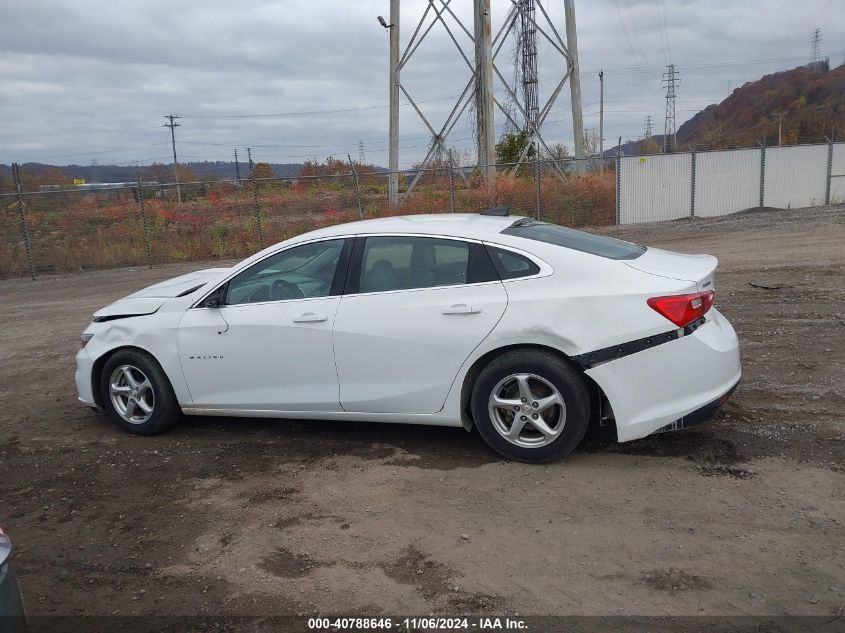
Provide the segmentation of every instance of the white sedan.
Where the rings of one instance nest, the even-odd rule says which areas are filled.
[[[738,341],[732,326],[713,306],[715,257],[677,254],[509,215],[498,209],[482,214],[448,214],[382,218],[325,228],[276,244],[232,267],[202,270],[151,286],[99,310],[82,336],[75,377],[80,402],[106,412],[129,433],[158,434],[177,422],[182,414],[393,422],[475,428],[494,451],[515,461],[540,462],[563,457],[575,449],[591,423],[614,426],[619,442],[694,425],[711,418],[741,378]]]

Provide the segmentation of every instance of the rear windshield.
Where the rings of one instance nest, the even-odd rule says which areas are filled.
[[[595,255],[617,260],[627,260],[636,259],[646,251],[646,247],[640,246],[629,242],[583,232],[554,224],[550,224],[532,220],[519,220],[512,225],[502,231],[502,233],[548,243]]]

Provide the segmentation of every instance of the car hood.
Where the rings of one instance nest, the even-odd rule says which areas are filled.
[[[130,316],[136,316],[154,313],[169,299],[193,293],[209,283],[221,278],[231,270],[230,268],[212,268],[197,271],[169,279],[150,286],[129,295],[101,309],[94,313],[95,320],[101,321]]]

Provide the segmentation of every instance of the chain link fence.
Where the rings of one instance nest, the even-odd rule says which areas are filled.
[[[487,183],[478,167],[447,167],[401,172],[398,204],[388,205],[388,172],[359,173],[352,167],[348,172],[316,176],[192,182],[182,184],[141,182],[131,185],[99,188],[52,187],[38,192],[0,193],[0,278],[117,267],[240,258],[301,233],[343,222],[394,215],[459,212],[476,213],[499,204],[510,207],[512,214],[538,217],[546,221],[575,226],[612,224],[615,216],[615,161],[585,160],[585,176],[575,176],[575,160],[527,162],[521,165],[497,165],[495,183]]]

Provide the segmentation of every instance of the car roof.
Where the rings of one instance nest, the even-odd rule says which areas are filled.
[[[448,214],[427,214],[396,216],[377,218],[331,226],[297,236],[296,241],[325,237],[365,234],[409,233],[427,235],[442,235],[454,237],[482,239],[500,234],[502,230],[512,225],[521,216],[488,216],[477,214]]]

